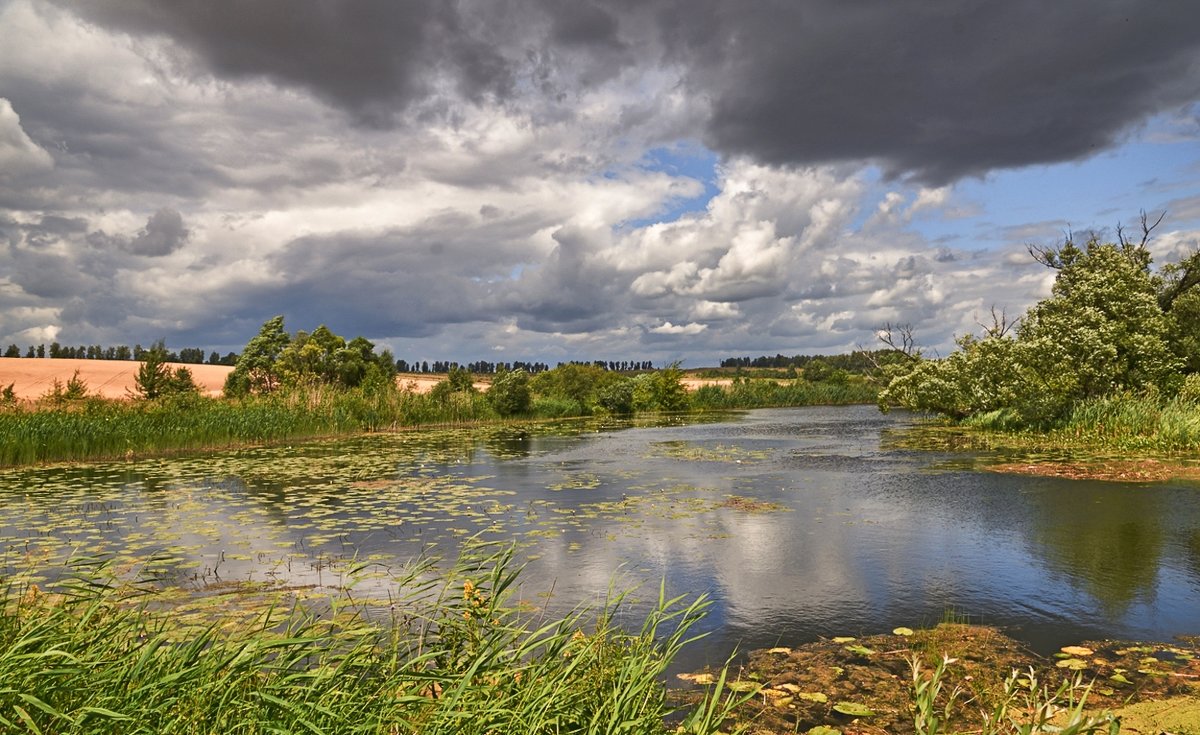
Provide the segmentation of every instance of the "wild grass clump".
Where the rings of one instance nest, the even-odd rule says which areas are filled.
[[[960,422],[965,426],[1006,435],[1020,444],[1113,450],[1169,453],[1200,451],[1200,407],[1190,395],[1184,394],[1165,400],[1153,394],[1141,395],[1124,393],[1111,396],[1095,398],[1078,403],[1062,421],[1044,428],[1026,426],[1015,412],[1005,409],[974,415]]]
[[[108,459],[278,441],[289,439],[391,429],[401,426],[460,423],[497,418],[495,413],[481,395],[452,395],[446,400],[400,390],[349,389],[320,386],[231,400],[186,394],[149,401],[120,401],[92,398],[79,401],[33,404],[16,404],[0,410],[0,467],[46,462]]]
[[[1084,685],[1080,676],[1063,682],[1054,690],[1039,680],[1032,668],[1025,672],[1012,671],[998,696],[978,703],[982,710],[982,727],[974,731],[985,735],[1097,735],[1104,733],[1115,735],[1120,731],[1120,720],[1108,712],[1092,713],[1086,710],[1087,698],[1091,691],[1091,685]],[[945,657],[931,670],[924,670],[920,658],[910,658],[913,724],[917,735],[940,735],[947,732],[961,732],[955,726],[962,708],[974,704],[959,685],[943,694],[945,670],[955,659]]]
[[[682,646],[700,636],[691,633],[709,603],[660,596],[637,632],[623,632],[612,623],[620,598],[590,618],[581,611],[548,621],[510,606],[518,574],[508,549],[477,547],[445,575],[432,576],[429,564],[418,565],[397,583],[401,596],[392,600],[390,625],[378,625],[355,613],[320,619],[298,610],[265,613],[257,624],[229,633],[216,621],[205,629],[180,631],[167,614],[152,611],[153,596],[131,596],[128,590],[87,579],[67,586],[60,597],[10,590],[0,617],[0,725],[7,731],[58,733],[424,733],[664,733],[669,708],[661,680],[666,667]],[[687,732],[712,733],[720,727],[732,703],[717,686],[684,721]]]

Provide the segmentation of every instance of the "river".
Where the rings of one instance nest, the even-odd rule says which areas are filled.
[[[68,556],[99,555],[120,572],[199,594],[234,582],[308,586],[321,595],[349,586],[347,568],[365,568],[354,589],[362,598],[383,597],[392,574],[419,553],[453,556],[467,537],[517,542],[519,558],[528,562],[518,595],[529,604],[563,611],[581,603],[600,604],[611,590],[635,587],[630,613],[634,618],[664,578],[670,594],[708,594],[714,603],[702,626],[711,634],[684,654],[683,668],[721,662],[733,651],[934,624],[947,616],[997,626],[1041,653],[1088,638],[1163,640],[1200,632],[1200,486],[1193,482],[1127,483],[1031,477],[980,471],[970,454],[903,449],[890,440],[915,420],[907,414],[880,415],[872,406],[764,410],[652,422],[583,421],[400,433],[123,463],[13,470],[0,474],[0,538],[4,574],[52,585]]]

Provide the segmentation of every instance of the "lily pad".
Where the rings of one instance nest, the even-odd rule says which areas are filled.
[[[838,636],[831,638],[832,642],[840,644],[850,643],[856,640],[856,638],[851,636]]]
[[[1088,665],[1087,662],[1077,658],[1067,658],[1059,661],[1055,664],[1059,668],[1064,668],[1076,671],[1085,669]]]
[[[678,679],[700,685],[707,685],[715,683],[715,677],[709,673],[698,673],[692,674],[686,673],[677,674]]]
[[[833,710],[842,714],[853,717],[867,717],[874,716],[875,712],[865,705],[861,703],[842,701],[834,705]]]
[[[914,635],[914,630],[910,628],[906,627],[898,627],[892,630],[893,634],[901,636],[910,636]]]
[[[835,728],[823,725],[819,725],[808,730],[805,735],[842,735],[841,731]]]
[[[825,703],[828,701],[828,697],[824,693],[818,692],[797,692],[796,696],[801,699],[817,703]]]
[[[866,657],[870,657],[876,653],[873,649],[860,645],[847,645],[844,649],[859,656]]]
[[[1059,649],[1064,653],[1070,655],[1068,656],[1077,657],[1090,656],[1094,654],[1093,650],[1089,648],[1081,646],[1066,646]]]
[[[760,683],[742,680],[742,681],[729,682],[726,687],[735,692],[752,692],[760,690],[762,686]]]

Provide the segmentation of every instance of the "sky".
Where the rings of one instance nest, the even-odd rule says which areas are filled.
[[[1014,316],[1048,294],[1055,273],[1033,262],[1026,250],[1094,232],[1112,240],[1118,225],[1140,237],[1139,212],[1166,213],[1150,244],[1158,265],[1200,249],[1200,5],[1191,0],[956,0],[761,0],[212,0],[163,3],[155,0],[0,0],[0,344],[149,344],[237,351],[275,314],[293,331],[324,325],[345,336],[363,335],[407,360],[635,360],[705,367],[733,355],[834,353],[875,346],[885,324],[911,324],[918,343],[937,355],[952,349],[955,336],[979,331],[993,306]]]

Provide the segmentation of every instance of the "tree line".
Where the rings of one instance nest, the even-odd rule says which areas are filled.
[[[9,344],[2,355],[7,358],[22,358],[81,359],[127,361],[142,361],[150,350],[155,348],[156,342],[150,349],[136,343],[132,348],[127,345],[106,346],[98,345],[75,346],[62,345],[58,342],[52,342],[48,347],[44,344],[29,345],[23,353],[17,344]],[[205,349],[194,348],[183,348],[178,351],[165,351],[165,360],[169,362],[192,364],[235,365],[238,355],[232,352],[222,355],[214,350],[206,356]]]
[[[721,368],[803,369],[814,363],[822,364],[834,370],[843,370],[851,373],[864,374],[873,371],[878,361],[877,353],[889,350],[873,351],[857,350],[849,353],[828,355],[804,354],[789,356],[778,354],[774,356],[744,357],[732,357],[721,360],[719,364]]]
[[[456,361],[422,361],[410,363],[401,359],[396,361],[397,371],[403,373],[448,374],[455,370],[463,369],[473,374],[484,375],[491,375],[518,370],[535,375],[552,369],[546,362],[531,362],[521,361],[503,362],[477,361],[466,363],[460,363]],[[591,361],[559,361],[555,367],[570,365],[586,365],[613,372],[636,372],[654,370],[652,361],[616,361],[595,360]]]
[[[44,344],[30,345],[23,351],[17,344],[9,344],[3,354],[6,358],[90,359],[97,360],[142,361],[157,344],[145,349],[141,344],[112,346],[92,345],[73,347],[54,342],[48,346]],[[464,369],[474,374],[489,375],[520,370],[533,375],[552,369],[546,362],[520,360],[508,362],[476,361],[463,364],[456,361],[428,360],[410,362],[399,358],[395,363],[395,372],[445,375],[456,369]],[[205,349],[192,347],[173,351],[163,348],[166,352],[155,357],[173,363],[236,366],[240,354],[232,351],[222,355],[215,350],[206,354]],[[614,372],[640,372],[654,369],[651,361],[612,361],[596,360],[560,362],[556,366],[568,364],[590,365]]]

